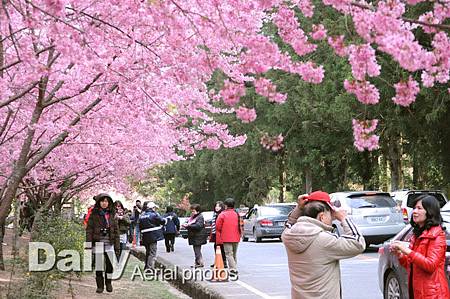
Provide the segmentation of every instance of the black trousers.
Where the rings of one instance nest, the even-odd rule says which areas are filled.
[[[175,233],[167,233],[169,234],[164,234],[166,250],[167,252],[172,251],[174,251],[175,235]]]
[[[99,287],[103,287],[103,279],[105,282],[109,282],[112,280],[109,278],[107,278],[109,273],[111,276],[113,272],[113,267],[110,258],[106,252],[104,252],[103,255],[104,263],[104,267],[103,271],[99,269],[97,270],[95,267],[96,271],[96,280]],[[94,261],[99,258],[102,256],[98,254],[95,254],[94,257]],[[108,253],[111,255],[115,255],[116,254],[112,252]],[[94,266],[96,266],[96,262],[94,262]],[[105,276],[103,276],[103,272],[105,272]]]

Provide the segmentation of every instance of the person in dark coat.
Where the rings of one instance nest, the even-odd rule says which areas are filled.
[[[142,209],[142,212],[139,219],[139,228],[142,234],[142,242],[145,247],[146,251],[146,262],[144,270],[149,269],[154,269],[154,262],[156,257],[157,251],[157,242],[164,239],[163,234],[163,226],[166,222],[166,219],[162,218],[156,211],[157,205],[153,202],[145,202]]]
[[[103,272],[103,265],[101,265],[102,269],[97,269],[99,263],[95,263],[96,267],[96,275],[97,293],[102,293],[106,285],[106,292],[112,292],[111,276],[113,271],[112,260],[114,254],[118,255],[120,249],[119,230],[117,221],[114,216],[113,200],[107,193],[101,193],[94,197],[96,203],[88,220],[86,231],[86,242],[89,242],[94,250],[94,261],[102,258],[102,253],[106,268]],[[95,244],[102,241],[103,245],[103,250],[100,252],[95,252],[97,249]]]
[[[208,235],[205,227],[204,218],[202,214],[201,215],[201,210],[200,205],[196,204],[192,204],[190,207],[191,212],[191,216],[186,224],[182,225],[187,228],[188,234],[188,243],[193,246],[194,253],[195,257],[195,263],[193,267],[197,268],[205,266],[204,265],[203,259],[201,251],[201,246],[207,243],[207,239]]]
[[[225,268],[227,268],[227,263],[224,249],[223,244],[219,244],[217,243],[216,232],[216,223],[218,215],[224,210],[225,210],[225,206],[223,202],[221,201],[217,201],[214,207],[214,212],[212,220],[210,237],[209,240],[210,243],[214,243],[214,254],[215,254],[217,246],[221,247],[220,248],[223,262]],[[211,266],[212,268],[216,265],[212,264]]]
[[[163,230],[165,241],[166,251],[169,252],[174,251],[174,248],[175,238],[178,233],[180,229],[180,222],[176,214],[173,210],[173,207],[169,206],[166,208],[166,212],[163,216],[163,218],[167,219],[166,225],[164,227],[164,232]]]

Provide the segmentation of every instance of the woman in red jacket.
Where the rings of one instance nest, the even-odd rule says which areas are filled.
[[[427,195],[417,197],[410,224],[412,225],[414,234],[411,239],[409,247],[404,246],[399,242],[395,242],[391,245],[391,249],[399,256],[399,261],[408,271],[408,282],[410,298],[419,299],[425,298],[430,299],[448,299],[450,296],[445,270],[446,237],[445,232],[442,227],[442,218],[440,214],[440,209],[438,201],[433,196]]]

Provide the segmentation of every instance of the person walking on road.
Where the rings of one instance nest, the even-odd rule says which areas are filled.
[[[182,225],[187,229],[188,233],[188,243],[193,246],[194,253],[195,257],[195,263],[193,267],[196,268],[204,267],[204,263],[201,251],[201,246],[207,243],[207,236],[208,238],[207,232],[205,228],[204,218],[202,214],[201,215],[201,210],[200,205],[196,204],[192,204],[190,207],[191,212],[191,216],[186,224]]]
[[[337,210],[332,204],[328,193],[321,191],[317,191],[307,195],[299,196],[297,207],[289,214],[285,229],[282,234],[282,239],[287,253],[291,286],[291,298],[296,299],[319,299],[342,298],[340,266],[339,260],[353,257],[365,251],[365,240],[356,225],[346,215],[345,211]],[[333,234],[332,219],[339,220],[344,231],[341,237]]]
[[[118,223],[114,216],[113,200],[107,193],[101,193],[93,198],[96,202],[87,223],[86,234],[86,241],[88,245],[87,248],[93,248],[94,252],[94,262],[95,262],[97,293],[102,293],[106,285],[106,292],[113,292],[111,277],[113,271],[112,260],[114,258],[114,254],[118,255],[120,248],[119,230]],[[95,243],[103,242],[103,249],[99,252],[95,252],[98,248]],[[103,264],[98,261],[104,260],[105,268]]]
[[[212,218],[211,229],[210,237],[209,241],[214,244],[214,254],[216,253],[216,249],[218,245],[220,247],[223,263],[225,268],[227,268],[227,265],[225,253],[223,244],[219,244],[217,243],[216,232],[216,223],[218,215],[224,210],[225,210],[225,206],[223,202],[221,201],[217,201],[214,207],[214,213]],[[212,264],[211,266],[212,268],[216,265]]]
[[[144,271],[148,269],[154,269],[154,265],[157,252],[157,242],[164,239],[163,234],[163,226],[166,222],[166,219],[162,218],[156,211],[157,205],[153,202],[145,202],[142,209],[142,213],[140,215],[139,222],[140,230],[142,234],[142,243],[145,247],[146,251],[146,257],[145,262]]]
[[[163,230],[165,240],[166,252],[173,252],[174,248],[175,238],[178,233],[180,229],[180,223],[178,218],[176,214],[173,210],[173,207],[169,206],[166,208],[166,212],[163,216],[163,218],[167,219],[166,223],[164,227],[164,232]]]
[[[438,202],[435,197],[428,195],[422,195],[417,198],[410,223],[413,228],[413,234],[408,248],[397,241],[391,245],[391,249],[399,258],[400,264],[406,268],[408,272],[408,283],[410,298],[419,299],[425,298],[442,299],[450,298],[450,294],[445,273],[445,257],[447,248],[445,231],[442,227],[443,221],[440,211],[440,207]]]
[[[238,245],[240,241],[241,237],[241,230],[239,214],[234,210],[235,202],[233,198],[227,198],[224,202],[226,209],[218,215],[216,223],[216,244],[223,244],[225,254],[228,266],[231,271],[237,272],[237,253]]]

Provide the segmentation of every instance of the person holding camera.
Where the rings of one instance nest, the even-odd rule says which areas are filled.
[[[153,202],[148,202],[144,203],[141,214],[139,220],[139,224],[140,230],[142,234],[142,242],[145,247],[146,251],[146,257],[145,261],[144,271],[148,269],[154,269],[154,261],[156,257],[157,251],[157,242],[164,239],[163,232],[163,226],[167,221],[156,212],[157,205]]]
[[[282,234],[282,239],[287,252],[291,285],[291,297],[297,299],[342,298],[340,266],[339,260],[353,257],[363,252],[365,248],[365,240],[355,224],[347,217],[345,211],[336,209],[332,204],[328,193],[321,191],[317,191],[307,195],[299,195],[297,207],[290,213],[285,229]],[[333,233],[332,222],[335,219],[339,221],[343,229],[342,237]]]
[[[195,260],[193,268],[200,268],[204,267],[204,263],[202,254],[201,250],[201,246],[207,243],[207,239],[208,235],[205,227],[205,223],[201,208],[199,204],[191,204],[190,208],[191,216],[186,224],[181,225],[186,228],[188,232],[188,244],[193,246]]]
[[[106,285],[106,292],[113,292],[111,277],[113,270],[112,259],[119,254],[120,246],[119,230],[118,223],[114,216],[113,200],[107,193],[101,193],[94,197],[95,203],[94,207],[88,220],[86,231],[86,242],[92,246],[87,248],[93,248],[96,276],[97,293],[102,293]],[[98,253],[97,251],[100,247],[95,245],[102,242],[103,246]],[[100,266],[99,260],[103,260]]]

